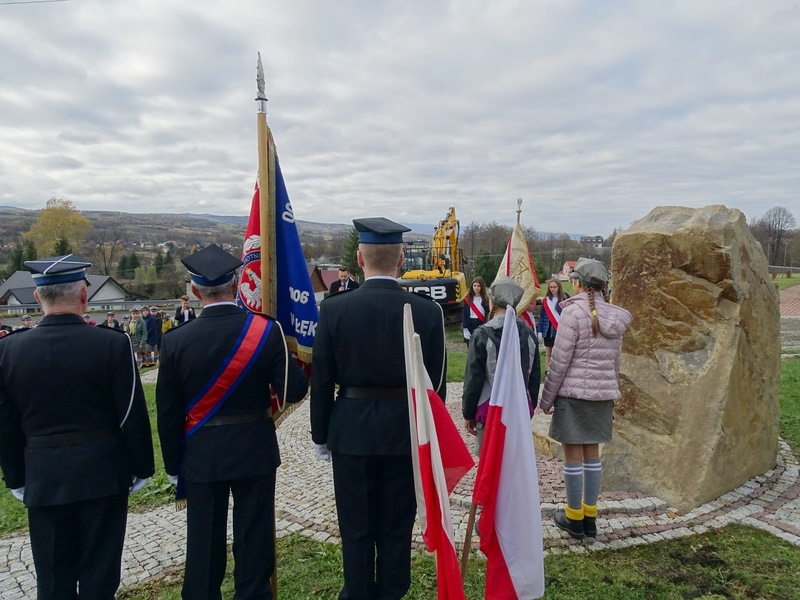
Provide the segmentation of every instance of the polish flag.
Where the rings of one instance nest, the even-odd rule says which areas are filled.
[[[543,536],[536,459],[532,436],[525,384],[520,367],[519,335],[513,311],[506,311],[503,331],[473,494],[473,502],[482,506],[479,523],[480,548],[487,558],[485,596],[486,600],[527,600],[541,597],[544,593]]]
[[[404,306],[404,339],[407,383],[409,390],[409,419],[418,517],[428,551],[436,553],[438,600],[464,600],[465,598],[454,541],[454,529],[450,510],[449,495],[463,476],[474,466],[474,462],[444,403],[434,390],[424,364],[419,334],[414,333],[410,304]]]

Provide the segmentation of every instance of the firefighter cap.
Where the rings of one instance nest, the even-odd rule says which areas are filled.
[[[193,282],[204,287],[213,287],[225,284],[233,279],[236,269],[242,265],[242,261],[236,258],[217,245],[213,244],[191,255],[180,259],[189,272]]]
[[[383,217],[373,217],[369,218],[354,219],[353,223],[359,235],[359,243],[368,244],[398,244],[402,243],[402,234],[412,229]]]
[[[34,282],[37,287],[84,280],[89,284],[85,270],[93,264],[72,254],[68,255],[59,256],[27,261],[23,263],[31,272]]]

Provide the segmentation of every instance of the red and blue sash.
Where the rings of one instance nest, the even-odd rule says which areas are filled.
[[[206,384],[189,404],[186,410],[186,420],[184,428],[184,439],[188,439],[214,415],[236,389],[252,367],[267,339],[273,324],[272,320],[249,314],[242,330],[233,347],[221,365]]]

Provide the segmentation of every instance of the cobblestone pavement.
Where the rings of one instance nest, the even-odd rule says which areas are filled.
[[[551,517],[564,496],[560,461],[540,455],[537,460],[540,484],[545,548],[550,552],[577,551],[582,552],[606,548],[618,548],[696,534],[733,523],[743,523],[766,530],[800,547],[800,479],[797,462],[786,444],[781,441],[778,462],[774,468],[750,480],[735,490],[686,514],[680,514],[655,497],[619,492],[602,494],[599,502],[598,535],[596,541],[574,541],[553,526]],[[305,401],[278,427],[283,462],[278,472],[276,508],[278,536],[297,532],[322,542],[339,542],[330,464],[315,459],[309,433],[309,403]],[[185,513],[169,505],[147,512],[130,514],[123,560],[122,588],[177,572],[184,559]],[[0,539],[0,598],[7,600],[29,598],[34,595],[35,580],[27,534],[17,534]],[[459,550],[465,538],[475,472],[473,468],[450,497]],[[461,384],[448,385],[447,405],[459,425]],[[413,539],[416,548],[424,547],[418,528]],[[479,540],[473,535],[472,547],[477,548]]]
[[[797,461],[788,446],[781,441],[776,466],[717,499],[685,514],[680,514],[658,498],[623,492],[604,492],[599,501],[598,536],[595,541],[573,541],[554,526],[551,517],[565,497],[560,462],[540,454],[537,458],[545,544],[547,552],[586,551],[609,548],[619,548],[697,534],[733,523],[747,524],[767,531],[800,547],[800,474]],[[278,434],[283,462],[278,471],[276,502],[276,521],[278,536],[300,533],[322,542],[339,542],[330,464],[315,460],[309,432],[309,403],[305,401],[280,424]],[[185,530],[185,513],[169,505],[147,512],[130,514],[123,557],[122,588],[129,587],[149,580],[179,573],[184,560]],[[27,533],[0,538],[0,599],[11,600],[30,598],[35,595],[35,576]],[[781,293],[782,348],[800,348],[800,285]],[[473,484],[476,470],[472,469],[452,493],[451,503],[459,552],[465,538]],[[461,384],[448,384],[447,405],[456,423],[461,427],[460,409]],[[143,382],[154,383],[157,373],[155,369],[142,375]],[[421,533],[417,527],[414,537],[414,547],[423,548]],[[543,415],[536,415],[533,426],[541,430]],[[478,548],[479,539],[473,535],[472,548]],[[792,298],[786,299],[786,292],[793,290]]]

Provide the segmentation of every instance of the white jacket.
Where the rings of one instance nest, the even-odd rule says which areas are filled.
[[[592,334],[592,317],[587,293],[583,292],[562,302],[563,308],[546,378],[540,406],[544,411],[553,406],[556,396],[590,400],[615,400],[620,398],[618,379],[623,334],[632,320],[632,314],[623,308],[607,303],[599,293],[595,293],[595,303],[601,331],[595,338]]]

